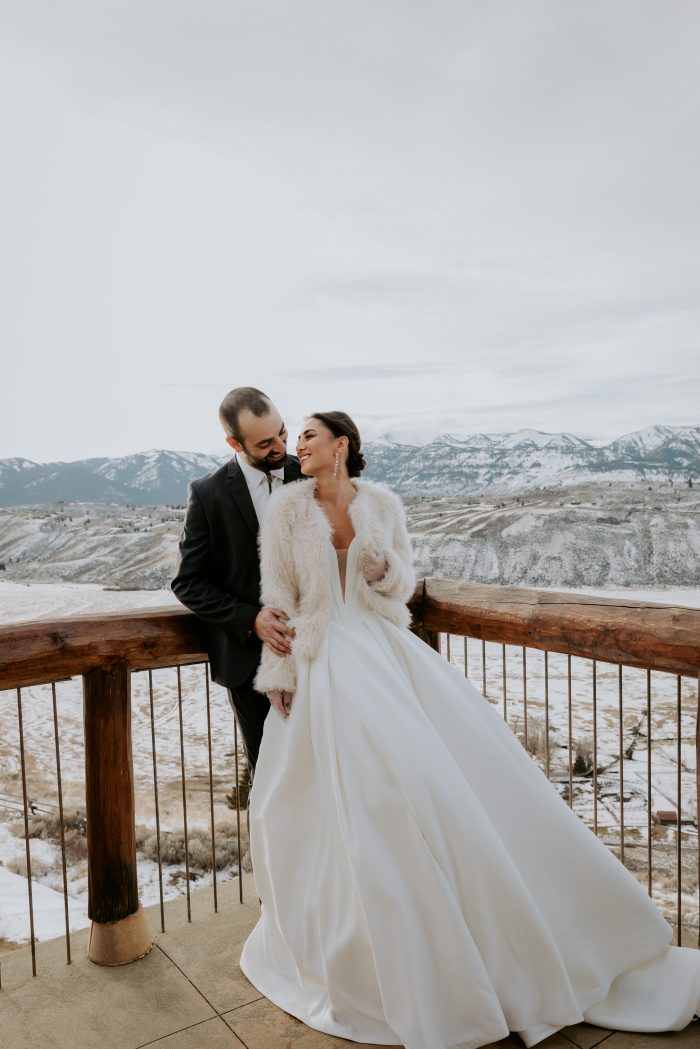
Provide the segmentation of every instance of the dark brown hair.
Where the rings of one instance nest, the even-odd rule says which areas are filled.
[[[225,396],[219,408],[219,419],[226,434],[242,444],[239,426],[239,416],[242,411],[247,410],[257,417],[261,417],[269,413],[271,408],[271,401],[262,391],[251,387],[240,387],[232,390]]]
[[[367,464],[361,452],[361,438],[356,424],[346,413],[337,411],[329,412],[314,412],[308,417],[317,419],[325,425],[335,437],[348,437],[348,449],[347,468],[350,477],[358,477]]]

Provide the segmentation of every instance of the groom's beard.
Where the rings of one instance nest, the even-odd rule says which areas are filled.
[[[252,456],[244,449],[244,457],[247,463],[252,467],[264,472],[268,472],[275,469],[279,469],[285,462],[286,458],[286,454],[273,458],[271,455],[261,459]]]

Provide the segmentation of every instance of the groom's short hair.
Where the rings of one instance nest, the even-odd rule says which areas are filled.
[[[250,387],[240,387],[232,390],[225,396],[219,407],[219,419],[226,434],[242,444],[242,439],[239,424],[239,417],[241,412],[247,410],[257,417],[263,416],[269,413],[272,405],[270,398],[260,390]]]

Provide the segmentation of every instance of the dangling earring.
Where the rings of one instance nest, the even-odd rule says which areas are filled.
[[[333,475],[334,479],[338,479],[337,478],[339,474],[340,456],[340,452],[336,450],[335,459],[335,463]]]

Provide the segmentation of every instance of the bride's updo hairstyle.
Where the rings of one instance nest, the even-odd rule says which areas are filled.
[[[351,418],[345,413],[338,411],[330,412],[312,412],[309,417],[317,419],[325,425],[335,437],[348,437],[348,446],[347,469],[350,477],[358,477],[367,464],[361,452],[361,439],[357,427]]]

